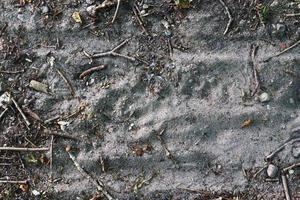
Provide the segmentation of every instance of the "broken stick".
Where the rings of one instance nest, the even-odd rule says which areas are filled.
[[[260,82],[258,74],[256,61],[255,58],[256,53],[258,49],[258,46],[252,46],[251,49],[251,59],[253,70],[253,74],[255,83],[255,87],[253,92],[252,92],[251,96],[254,96],[257,92],[260,87]]]
[[[0,121],[4,115],[8,110],[8,108],[6,108],[2,113],[1,111],[0,117]]]
[[[129,40],[130,39],[127,39],[125,40],[117,46],[111,50],[106,52],[99,53],[95,53],[92,55],[87,54],[89,58],[98,58],[102,57],[109,56],[121,57],[127,59],[131,61],[135,61],[136,59],[133,57],[118,53],[116,51],[126,44]]]
[[[2,183],[16,184],[28,184],[28,183],[27,179],[26,181],[16,181],[4,180],[0,180],[0,185],[1,183],[4,184]]]
[[[288,182],[287,178],[285,174],[282,174],[281,179],[282,177],[282,182],[285,195],[286,200],[292,200],[291,197],[289,188],[288,183]]]
[[[223,0],[219,0],[219,1],[223,6],[225,9],[227,15],[229,19],[227,24],[226,27],[225,31],[224,31],[223,35],[226,35],[228,32],[230,27],[233,22],[233,19],[229,9],[226,5],[224,1]]]
[[[149,36],[150,35],[146,28],[145,27],[143,22],[140,16],[140,13],[138,8],[136,4],[134,3],[132,10],[133,10],[134,14],[136,17],[139,24],[143,31],[144,32]]]
[[[101,181],[97,180],[96,180],[84,170],[76,160],[75,156],[70,152],[70,147],[67,147],[66,150],[70,158],[79,172],[91,182],[97,187],[97,190],[101,191],[106,197],[108,200],[112,200],[114,199],[108,192],[105,188],[103,183]]]
[[[64,80],[67,85],[72,96],[76,95],[75,94],[74,88],[73,87],[69,80],[67,78],[62,71],[55,67],[53,67],[62,78]]]
[[[11,99],[17,109],[21,115],[25,122],[27,126],[28,129],[31,124],[22,110],[18,104],[12,96],[11,95]]]
[[[264,60],[263,61],[263,62],[267,62],[271,60],[271,59],[279,56],[294,48],[300,44],[300,38],[299,40],[289,47],[272,56],[271,56],[268,58]]]
[[[118,12],[121,0],[117,0],[117,4],[116,11],[115,12],[111,23],[114,23],[115,20]]]
[[[0,147],[0,151],[23,151],[27,152],[42,151],[49,151],[49,148],[45,147],[47,148],[29,148],[13,147]]]
[[[269,162],[270,161],[274,158],[276,154],[283,150],[287,145],[295,142],[300,142],[300,138],[294,138],[296,139],[292,139],[286,142],[280,146],[274,151],[265,157],[265,161]]]
[[[82,72],[79,76],[80,79],[83,79],[84,77],[89,75],[97,71],[104,69],[106,67],[104,65],[100,65],[100,66],[93,67],[86,70]]]
[[[163,138],[162,137],[163,132],[164,134],[165,129],[164,129],[159,132],[161,133],[156,134],[157,139],[160,141],[161,145],[163,148],[165,152],[166,157],[172,161],[174,163],[175,167],[179,168],[178,167],[178,166],[177,162],[174,157],[172,153],[171,155],[171,151],[168,149],[166,144]]]
[[[53,180],[53,145],[54,137],[52,134],[51,138],[50,147],[50,178],[49,176],[51,183]]]
[[[283,171],[286,172],[294,168],[300,167],[300,162],[296,163],[295,163],[289,166],[284,168]]]

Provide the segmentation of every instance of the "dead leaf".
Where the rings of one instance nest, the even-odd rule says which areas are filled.
[[[135,155],[139,156],[143,156],[144,152],[143,148],[141,148],[141,147],[137,145],[133,147],[132,150]]]
[[[29,190],[29,185],[27,184],[20,184],[19,187],[23,192],[28,192]]]
[[[241,128],[249,127],[249,126],[253,124],[254,121],[250,118],[249,118],[245,120],[244,120],[241,126]]]
[[[42,122],[42,120],[35,112],[30,109],[26,107],[23,107],[24,112],[30,116],[32,118],[40,122]]]
[[[82,24],[81,15],[80,17],[80,12],[77,11],[72,14],[72,18],[73,18],[75,22]]]
[[[43,83],[33,80],[31,80],[29,84],[29,88],[30,87],[35,90],[41,92],[48,94],[49,94],[49,86]]]
[[[190,8],[191,6],[191,4],[192,0],[175,0],[175,3],[178,8]]]
[[[21,7],[25,6],[26,2],[25,0],[20,0],[19,3],[19,4]]]
[[[34,155],[33,154],[29,154],[26,159],[27,162],[30,163],[37,164],[38,162],[38,161]]]
[[[43,153],[39,159],[42,164],[47,165],[48,165],[50,161],[48,157],[45,155]]]

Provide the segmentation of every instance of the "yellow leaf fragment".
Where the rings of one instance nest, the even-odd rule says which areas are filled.
[[[73,18],[75,22],[82,24],[81,15],[80,17],[80,12],[77,11],[72,14],[72,18]]]
[[[244,120],[242,124],[241,123],[241,128],[249,127],[249,126],[253,124],[253,120],[249,118],[245,120]]]

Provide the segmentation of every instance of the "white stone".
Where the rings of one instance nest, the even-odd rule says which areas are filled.
[[[268,166],[267,171],[267,175],[271,178],[275,178],[278,172],[278,167],[272,164],[271,164],[269,165]]]
[[[270,95],[267,93],[266,92],[262,93],[259,97],[260,102],[264,103],[262,102],[266,102],[270,101]]]

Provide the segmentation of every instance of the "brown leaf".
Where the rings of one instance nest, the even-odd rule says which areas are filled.
[[[40,122],[42,122],[42,119],[33,111],[28,108],[25,107],[23,108],[25,113],[27,114],[32,118]]]
[[[29,185],[27,184],[20,184],[19,187],[23,192],[28,192],[29,190]]]
[[[42,164],[48,165],[50,161],[48,157],[45,156],[47,155],[42,154],[40,158],[39,159]]]
[[[249,127],[249,126],[253,124],[254,121],[250,118],[249,118],[245,120],[244,120],[242,124],[241,123],[241,128]]]
[[[133,147],[132,150],[135,155],[139,156],[143,156],[144,152],[143,148],[141,148],[141,147],[137,145]]]

